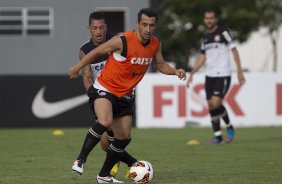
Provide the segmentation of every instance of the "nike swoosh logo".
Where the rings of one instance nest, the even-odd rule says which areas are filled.
[[[35,96],[32,103],[32,112],[37,118],[44,119],[51,118],[58,115],[70,110],[83,104],[87,102],[88,100],[86,94],[81,95],[74,97],[62,100],[55,102],[47,102],[44,98],[44,93],[47,87],[43,86],[38,92]]]
[[[103,181],[107,183],[113,183],[113,179],[107,180],[100,178],[99,179],[99,180]],[[98,181],[98,180],[97,178],[97,183]]]
[[[151,168],[149,164],[148,165],[148,169],[147,169],[150,173],[151,169]]]

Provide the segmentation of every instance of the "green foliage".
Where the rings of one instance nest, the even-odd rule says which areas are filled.
[[[260,24],[263,26],[268,28],[270,34],[276,31],[277,31],[282,23],[282,1],[280,0],[257,0],[257,8],[259,12],[260,15],[264,15],[260,17]]]
[[[197,1],[175,0],[168,0],[164,1],[158,0],[153,0],[153,6],[155,6],[159,13],[160,19],[157,32],[162,42],[164,53],[167,60],[175,61],[178,67],[182,67],[187,69],[187,64],[189,57],[199,51],[200,44],[200,40],[205,30],[203,23],[203,12],[205,8],[213,8],[219,11],[218,20],[219,18],[219,25],[230,28],[232,30],[235,37],[239,42],[243,42],[247,40],[250,34],[261,26],[269,27],[271,30],[276,29],[281,23],[282,15],[281,0],[247,0],[228,1],[222,0],[201,0]]]

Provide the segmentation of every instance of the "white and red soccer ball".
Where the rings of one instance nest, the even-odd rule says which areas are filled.
[[[138,161],[135,163],[133,165],[130,169],[130,175],[129,175],[131,179],[132,179],[134,183],[141,184],[145,184],[151,182],[153,178],[153,169],[152,165],[148,162],[143,160],[139,161]]]

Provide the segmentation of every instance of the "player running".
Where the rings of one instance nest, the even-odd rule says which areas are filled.
[[[156,67],[160,72],[169,75],[176,75],[181,79],[185,79],[185,71],[181,69],[176,69],[165,63],[162,54],[162,48],[158,39],[153,35],[157,22],[157,15],[151,8],[144,8],[139,11],[138,16],[138,20],[136,24],[137,30],[128,31],[113,38],[95,49],[85,56],[80,62],[70,69],[69,75],[71,79],[77,77],[80,70],[85,66],[91,63],[93,59],[110,52],[110,55],[101,74],[96,80],[93,86],[89,90],[89,94],[93,104],[93,108],[99,121],[91,128],[92,136],[91,143],[93,147],[99,142],[101,136],[107,129],[110,125],[114,133],[114,140],[107,149],[107,156],[103,166],[100,172],[97,176],[97,183],[123,183],[110,175],[110,170],[116,162],[120,160],[126,163],[130,166],[134,164],[137,160],[130,155],[125,150],[126,146],[130,143],[131,139],[132,115],[132,104],[130,100],[131,90],[141,81],[153,59]],[[130,95],[126,98],[123,96]]]
[[[198,59],[187,81],[187,87],[191,83],[193,79],[193,75],[197,72],[204,63],[206,63],[206,78],[205,87],[206,95],[214,133],[214,136],[210,143],[213,144],[219,144],[223,141],[221,129],[220,124],[220,119],[222,118],[226,124],[227,128],[226,142],[231,142],[234,138],[234,128],[230,122],[228,114],[225,108],[222,103],[223,99],[229,88],[231,79],[231,71],[229,57],[229,49],[231,50],[235,61],[237,66],[237,70],[239,83],[241,85],[245,84],[245,80],[241,66],[239,54],[236,48],[236,46],[230,33],[228,29],[221,27],[217,26],[217,20],[216,13],[213,9],[209,9],[204,12],[204,23],[208,31],[204,35],[202,41],[201,52],[198,57]]]
[[[114,36],[107,34],[107,26],[105,18],[103,12],[92,12],[89,17],[89,23],[88,30],[91,35],[91,39],[87,42],[80,48],[79,54],[79,58],[81,61],[83,57],[98,46],[105,42]],[[95,80],[101,72],[102,68],[104,67],[105,63],[109,56],[108,53],[104,55],[93,60],[90,64],[85,66],[82,71],[83,77],[83,83],[86,91],[92,86]],[[88,132],[85,139],[82,149],[77,159],[72,166],[72,170],[80,174],[84,173],[83,172],[83,163],[85,163],[88,155],[92,149],[88,144],[88,140],[90,132]],[[107,132],[103,133],[100,140],[101,147],[105,152],[109,146],[109,142],[112,142],[114,138],[112,131],[108,129]],[[111,171],[112,176],[117,174],[119,164],[117,163]]]

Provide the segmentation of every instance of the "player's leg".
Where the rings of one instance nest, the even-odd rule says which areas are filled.
[[[104,132],[101,136],[100,142],[100,146],[102,150],[107,151],[107,149],[110,143],[109,142],[108,136],[107,132]]]
[[[88,95],[90,96],[90,103],[95,111],[95,112],[97,119],[96,123],[94,124],[92,128],[90,128],[86,136],[80,153],[77,159],[74,163],[72,169],[80,174],[84,173],[83,172],[83,165],[86,161],[88,156],[91,151],[97,144],[100,140],[101,139],[101,135],[106,131],[108,126],[112,123],[113,116],[112,107],[112,102],[109,100],[113,100],[113,98],[111,94],[105,92],[104,91],[102,95],[100,95],[99,91],[93,88],[93,90],[88,91]]]
[[[110,177],[110,170],[117,161],[121,160],[127,164],[129,166],[133,165],[137,160],[125,151],[126,146],[130,143],[131,139],[130,135],[132,123],[132,117],[131,115],[128,115],[115,119],[111,127],[114,132],[115,138],[114,142],[111,143],[108,149],[106,158],[102,168],[97,178],[98,183],[100,179],[106,179],[109,175]]]
[[[113,127],[114,130],[116,135],[115,138],[115,140],[128,140],[128,144],[130,143],[131,139],[132,120],[132,116],[130,115],[125,116],[120,118],[117,118],[114,120]],[[121,161],[128,165],[128,167],[131,167],[137,160],[128,153],[124,147],[124,151],[120,154],[120,161]]]
[[[225,105],[222,105],[218,108],[222,109],[220,111],[222,112],[222,116],[221,117],[224,121],[226,125],[227,130],[226,141],[227,143],[231,142],[234,138],[235,134],[235,130],[233,125],[231,123],[229,119],[228,113],[224,106]]]
[[[103,149],[106,153],[109,146],[114,140],[114,135],[113,131],[109,128],[101,137],[100,144],[102,149]],[[113,167],[110,172],[111,177],[112,176],[116,176],[118,172],[120,163],[118,161]]]
[[[114,118],[113,123],[111,127],[114,132],[115,139],[114,140],[109,147],[107,154],[107,157],[102,168],[100,173],[97,177],[97,181],[99,184],[100,179],[109,180],[113,177],[107,177],[109,174],[109,169],[113,163],[117,160],[119,160],[127,164],[129,167],[133,165],[137,160],[134,158],[124,150],[125,148],[129,143],[131,139],[130,138],[131,129],[132,125],[132,116],[134,113],[134,105],[135,101],[134,98],[130,97],[122,97],[124,98],[120,98],[116,99],[114,106]],[[105,176],[106,177],[101,177],[101,176]]]
[[[97,98],[94,103],[94,107],[97,118],[97,122],[89,129],[84,141],[81,151],[77,159],[74,163],[72,169],[80,174],[84,173],[83,172],[83,165],[86,161],[89,154],[101,139],[101,137],[105,131],[106,131],[108,126],[111,124],[112,120],[112,107],[111,103],[108,99],[104,98]]]
[[[219,110],[221,113],[221,117],[224,121],[226,125],[227,129],[226,142],[230,142],[234,139],[235,131],[233,126],[230,121],[228,113],[224,105],[221,102],[221,107],[220,105]],[[229,87],[230,87],[231,77],[225,77],[221,79],[217,85],[219,86],[218,88],[222,90],[220,97],[223,99],[228,91]]]
[[[119,137],[123,130],[125,129],[128,134],[129,135],[123,135],[124,139],[127,137],[131,138],[130,137],[133,119],[134,116],[135,118],[135,103],[134,90],[132,93],[132,96],[127,96],[122,98],[117,101],[118,110],[115,113],[115,117],[114,121],[117,122],[113,125],[116,130],[115,131],[119,134],[114,138],[121,139],[123,138]],[[137,160],[133,157],[126,151],[125,151],[121,154],[120,158],[120,162],[121,161],[128,165],[128,168],[130,168]],[[129,176],[129,170],[127,170],[125,177],[126,178],[130,177]],[[120,126],[124,126],[124,125],[128,126],[128,127],[121,129],[119,129]]]
[[[210,143],[214,144],[218,144],[222,142],[223,138],[222,137],[222,133],[220,123],[220,118],[221,118],[220,114],[221,114],[219,110],[218,111],[218,106],[219,108],[222,102],[222,99],[220,97],[216,96],[211,96],[210,100],[208,100],[209,111],[211,118],[212,125],[214,133],[214,136]]]
[[[102,150],[106,152],[107,152],[110,142],[111,144],[114,139],[114,135],[112,131],[113,130],[108,129],[107,132],[105,132],[101,135],[100,144]],[[113,176],[116,176],[117,173],[119,168],[119,162],[117,162],[113,167],[111,171],[111,175]]]
[[[216,109],[219,105],[221,99],[214,95],[218,93],[219,92],[215,91],[215,87],[217,78],[211,77],[206,76],[205,87],[206,95],[208,103],[210,116],[211,118],[211,122],[214,134],[214,135],[210,143],[215,144],[213,143],[217,144],[222,142],[222,134],[220,124],[220,118],[218,118],[218,113],[216,110]]]
[[[222,118],[225,122],[227,125],[227,142],[233,141],[232,140],[234,136],[234,131],[233,127],[230,122],[228,114],[223,104],[223,99],[229,89],[231,77],[220,77],[214,79],[212,93],[209,101],[208,102],[209,108],[214,129],[215,132],[214,143],[217,143],[222,141],[222,134],[220,128],[220,119]]]
[[[114,134],[112,130],[110,129],[108,129],[107,132],[107,136],[108,142],[109,144],[113,142],[114,140]],[[114,121],[114,120],[113,119],[113,121]]]
[[[91,150],[93,149],[100,140],[101,139],[101,135],[106,131],[108,126],[112,123],[112,107],[111,103],[108,99],[104,98],[99,98],[95,100],[94,105],[95,113],[97,117],[97,121],[92,128],[89,129],[86,139],[85,139],[83,147],[79,157],[78,158],[84,161],[86,161],[86,159]]]

